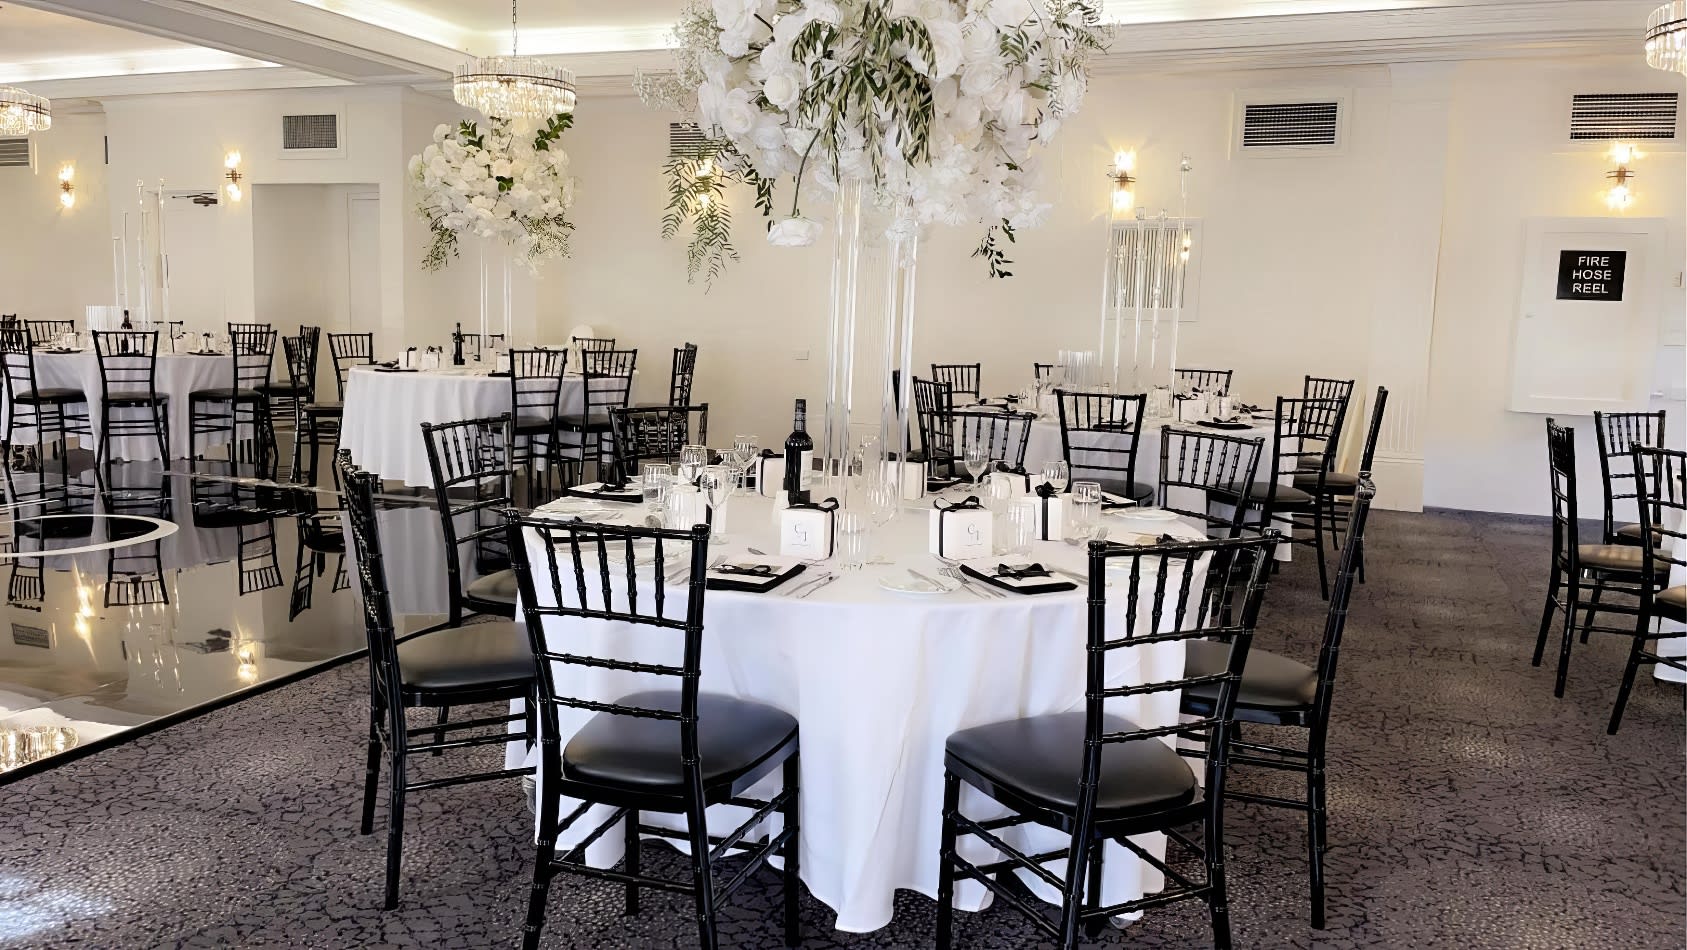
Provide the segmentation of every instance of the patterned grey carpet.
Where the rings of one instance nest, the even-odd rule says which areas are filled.
[[[1530,519],[1442,513],[1376,515],[1370,584],[1359,591],[1344,657],[1332,745],[1329,928],[1315,933],[1305,924],[1304,857],[1299,815],[1235,805],[1228,817],[1233,917],[1239,947],[1682,947],[1685,815],[1682,690],[1642,678],[1619,736],[1603,733],[1627,646],[1609,637],[1575,651],[1567,697],[1552,699],[1550,670],[1528,666],[1546,567],[1544,523]],[[379,911],[383,838],[356,834],[366,673],[358,663],[6,787],[0,819],[0,945],[23,947],[480,947],[517,945],[530,865],[530,819],[518,787],[499,783],[418,795],[409,819],[402,907]],[[621,917],[619,887],[561,879],[552,890],[547,947],[693,947],[689,901],[651,894],[638,918]],[[1273,590],[1260,642],[1310,659],[1323,614],[1310,563],[1298,560]],[[806,947],[928,947],[935,905],[922,895],[903,894],[892,926],[873,934],[838,934],[826,907],[804,896]],[[724,913],[726,946],[778,947],[777,882],[770,875],[749,885]],[[1209,931],[1199,904],[1159,910],[1102,942],[1109,946],[1189,947],[1207,944]],[[1006,949],[1044,946],[1010,909],[958,917],[958,946]],[[647,843],[645,869],[684,873],[675,852]],[[1266,787],[1244,773],[1238,787]]]

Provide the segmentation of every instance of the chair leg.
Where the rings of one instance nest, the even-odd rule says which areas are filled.
[[[699,805],[688,809],[688,815],[693,885],[695,890],[696,910],[700,950],[719,950],[713,875],[709,860],[710,845],[703,808]]]
[[[1561,573],[1555,561],[1552,567],[1543,613],[1536,645],[1531,663],[1537,667],[1541,665],[1561,585]]]
[[[1328,601],[1329,597],[1329,591],[1325,550],[1323,541],[1324,523],[1322,507],[1314,505],[1313,517],[1314,521],[1313,528],[1314,534],[1313,541],[1319,574],[1321,595],[1323,600]]]
[[[523,931],[523,950],[537,950],[545,918],[548,891],[553,874],[559,803],[556,794],[540,792],[538,806],[538,833],[533,879],[530,887],[529,908]]]
[[[400,873],[401,869],[406,777],[406,751],[405,720],[403,708],[388,711],[389,731],[389,750],[392,760],[389,764],[389,778],[390,784],[384,909],[391,910],[397,908]]]
[[[1084,823],[1081,832],[1074,835],[1074,849],[1069,854],[1062,897],[1061,916],[1061,935],[1059,943],[1063,950],[1075,950],[1078,944],[1081,915],[1085,900],[1085,876],[1090,864],[1090,852],[1101,848],[1101,842],[1094,837],[1093,826]]]
[[[1592,590],[1587,607],[1580,637],[1580,641],[1583,645],[1588,643],[1598,606],[1605,587],[1605,579],[1601,577],[1595,577]]]
[[[940,872],[937,897],[937,916],[935,945],[938,950],[949,950],[952,943],[953,897],[955,874],[954,858],[957,832],[954,816],[957,810],[960,785],[959,778],[946,770],[944,780],[943,818],[940,851]]]
[[[624,821],[624,836],[625,870],[627,874],[635,876],[640,873],[640,857],[639,810],[629,809]],[[625,885],[625,914],[629,916],[636,915],[639,911],[639,889],[637,884],[629,883]]]
[[[800,822],[799,813],[800,791],[800,777],[799,754],[793,753],[785,762],[783,768],[782,789],[790,794],[789,801],[781,808],[782,824],[792,833],[782,850],[784,864],[783,875],[784,932],[786,947],[801,946],[800,899]]]
[[[450,706],[440,706],[437,712],[436,725],[445,725],[448,721]],[[436,745],[441,744],[446,740],[446,730],[438,729],[433,732],[433,739]],[[432,757],[442,757],[443,749],[435,748],[432,753]]]
[[[383,746],[380,734],[380,724],[384,714],[378,706],[371,703],[371,718],[368,742],[363,807],[360,831],[362,835],[372,834],[379,781],[381,756]]]
[[[1641,662],[1645,635],[1650,632],[1651,618],[1642,613],[1637,619],[1636,629],[1611,717],[1607,729],[1608,734],[1613,735],[1617,733]]]
[[[1089,859],[1089,866],[1086,873],[1087,897],[1085,907],[1089,909],[1102,907],[1102,884],[1104,841],[1097,841],[1091,851]],[[1099,938],[1105,925],[1105,918],[1097,917],[1086,923],[1083,929],[1087,940],[1094,941]]]
[[[1577,608],[1579,604],[1580,582],[1579,571],[1571,571],[1567,583],[1567,594],[1563,614],[1560,656],[1556,674],[1554,694],[1558,699],[1563,697],[1566,681],[1568,664],[1576,627]]]
[[[1215,950],[1229,950],[1232,945],[1228,911],[1224,864],[1222,827],[1217,818],[1209,818],[1205,825],[1204,862],[1210,891],[1208,901]],[[1216,815],[1223,813],[1215,808]]]
[[[1307,834],[1310,882],[1311,926],[1322,930],[1325,926],[1325,889],[1323,859],[1327,844],[1325,837],[1325,780],[1324,767],[1321,757],[1309,763],[1307,774],[1308,827]]]
[[[171,464],[171,460],[169,452],[168,419],[163,407],[154,405],[153,409],[154,415],[154,431],[159,450],[161,467],[167,470]]]

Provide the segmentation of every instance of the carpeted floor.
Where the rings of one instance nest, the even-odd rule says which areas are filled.
[[[1604,732],[1627,644],[1609,637],[1576,649],[1565,699],[1551,697],[1551,669],[1529,667],[1546,565],[1546,526],[1541,520],[1443,513],[1374,517],[1370,582],[1355,599],[1336,701],[1332,748],[1329,928],[1315,933],[1305,923],[1305,858],[1299,815],[1241,805],[1228,812],[1233,921],[1238,947],[1680,947],[1684,944],[1683,691],[1642,677],[1618,737]],[[355,664],[6,787],[0,818],[0,942],[16,947],[484,947],[517,945],[530,867],[531,820],[517,785],[499,783],[418,795],[409,819],[402,907],[379,911],[383,838],[356,834],[366,672]],[[688,900],[651,894],[639,918],[623,918],[619,887],[562,879],[552,888],[547,947],[694,947]],[[1310,563],[1299,560],[1272,590],[1260,644],[1311,658],[1323,613]],[[826,907],[804,895],[806,948],[930,946],[935,904],[919,894],[902,894],[892,926],[872,934],[838,934]],[[777,882],[766,874],[725,909],[723,929],[727,947],[778,947]],[[1198,903],[1158,910],[1103,943],[1144,947],[1201,947],[1210,935]],[[984,948],[1044,947],[1010,908],[959,916],[957,945]],[[662,845],[645,845],[645,869],[682,873],[681,861]],[[1244,772],[1236,787],[1264,786]]]

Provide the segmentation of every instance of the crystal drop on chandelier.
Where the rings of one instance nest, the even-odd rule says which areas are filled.
[[[0,135],[17,136],[51,128],[50,100],[13,86],[0,86]]]
[[[536,58],[520,56],[498,57],[480,57],[460,67],[454,72],[454,98],[459,104],[476,109],[487,116],[506,119],[523,118],[545,120],[557,114],[573,112],[576,102],[572,71],[552,66]]]
[[[1663,70],[1687,74],[1687,0],[1673,0],[1656,9],[1649,17],[1646,34],[1645,47],[1648,65]]]

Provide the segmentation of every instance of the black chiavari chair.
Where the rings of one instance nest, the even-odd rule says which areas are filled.
[[[674,351],[670,383],[669,406],[674,407],[690,406],[698,349],[697,345],[688,342]]]
[[[1610,413],[1594,411],[1594,424],[1601,469],[1603,496],[1603,539],[1606,544],[1642,544],[1639,522],[1619,523],[1616,519],[1617,503],[1633,501],[1636,497],[1636,472],[1632,469],[1633,457],[1630,450],[1635,447],[1661,447],[1665,445],[1665,411],[1660,410],[1653,412]]]
[[[1259,514],[1254,528],[1262,531],[1274,526],[1285,529],[1284,542],[1313,548],[1317,562],[1322,598],[1329,599],[1325,543],[1326,532],[1334,545],[1334,524],[1325,517],[1326,510],[1321,501],[1340,439],[1346,402],[1338,399],[1301,399],[1278,397],[1270,466],[1243,491],[1232,490],[1228,494],[1245,502]],[[1315,481],[1306,489],[1292,484],[1302,474],[1310,474]]]
[[[1226,799],[1291,809],[1306,813],[1312,927],[1325,927],[1324,855],[1327,850],[1327,737],[1337,665],[1368,514],[1376,490],[1363,470],[1355,484],[1350,527],[1337,563],[1336,574],[1315,667],[1257,648],[1250,651],[1235,690],[1235,726],[1230,766],[1254,766],[1302,775],[1306,783],[1306,800],[1226,790]],[[1228,645],[1222,642],[1199,640],[1187,644],[1185,676],[1196,677],[1216,675],[1228,669]],[[1267,744],[1241,735],[1242,722],[1306,729],[1304,748]],[[1193,716],[1212,715],[1221,700],[1216,683],[1198,683],[1183,692],[1182,713]]]
[[[1081,710],[980,725],[947,738],[936,947],[950,947],[953,924],[953,893],[956,880],[975,880],[1022,913],[1045,935],[1063,948],[1076,948],[1082,929],[1093,939],[1108,918],[1193,897],[1208,904],[1215,947],[1230,947],[1223,833],[1223,804],[1237,682],[1243,675],[1275,538],[1267,537],[1145,546],[1090,542],[1085,700]],[[1184,644],[1208,637],[1225,641],[1226,658],[1217,672],[1118,686],[1108,679],[1109,655],[1118,650],[1182,650]],[[1113,841],[1177,883],[1163,892],[1111,905],[1101,904],[1102,851]],[[1217,687],[1215,708],[1195,719],[1141,728],[1118,708],[1205,685]],[[1054,920],[996,879],[1011,872],[1032,875],[1059,892],[1061,904]],[[1027,855],[1000,838],[1001,830],[1029,824],[1056,829],[1071,837],[1053,850]],[[1149,852],[1129,836],[1160,831],[1203,863],[1205,880]],[[959,792],[965,782],[1010,812],[1008,817],[976,820],[960,813]],[[959,855],[957,839],[974,836],[1002,856],[982,867]],[[1107,580],[1130,589],[1110,605]],[[1182,752],[1162,739],[1206,741]],[[1202,826],[1200,845],[1183,832],[1189,824]],[[1044,866],[1056,860],[1067,863],[1061,876]],[[1231,571],[1208,570],[1216,562],[1236,565]],[[1184,757],[1201,762],[1201,777]]]
[[[960,458],[956,453],[953,390],[948,384],[933,380],[924,380],[914,377],[911,387],[921,452],[927,463],[929,473],[934,476],[944,475],[955,477]]]
[[[231,385],[190,392],[190,461],[202,458],[199,443],[201,437],[227,432],[230,440],[230,460],[238,458],[241,426],[249,426],[254,437],[256,458],[260,477],[267,477],[275,440],[265,388],[269,385],[276,334],[267,324],[229,323],[229,336],[232,371]]]
[[[448,589],[448,626],[461,626],[467,614],[485,614],[507,618],[515,617],[516,585],[503,542],[502,512],[512,506],[514,471],[511,459],[512,423],[509,413],[494,417],[422,426],[436,500],[444,532]],[[471,554],[474,579],[470,580],[465,549]]]
[[[1034,370],[1034,380],[1038,382],[1044,382],[1049,381],[1052,377],[1055,364],[1034,362],[1033,366]]]
[[[345,568],[346,540],[342,525],[343,510],[337,509],[321,510],[317,492],[309,489],[297,489],[292,492],[296,533],[295,571],[289,609],[289,620],[295,618],[312,604],[315,578],[326,572],[328,555],[336,557],[336,572],[330,590],[336,592],[349,586],[349,579]]]
[[[406,800],[408,793],[469,783],[533,775],[533,767],[510,768],[410,781],[406,762],[414,755],[520,742],[531,743],[534,722],[528,713],[493,715],[446,724],[443,713],[453,705],[531,701],[535,664],[525,636],[516,624],[488,623],[434,629],[397,638],[392,615],[374,500],[378,477],[355,468],[348,451],[340,451],[337,463],[345,495],[346,518],[355,548],[369,651],[370,687],[370,723],[360,833],[372,833],[383,757],[389,777],[386,872],[384,906],[389,910],[397,907]],[[410,728],[404,711],[432,706],[442,711],[436,724]],[[446,738],[447,732],[480,732],[463,738]],[[517,721],[526,724],[522,733],[505,731]]]
[[[374,361],[373,333],[328,333],[330,352],[334,367],[338,399],[343,405],[348,374],[353,367],[361,365],[371,365]]]
[[[1012,472],[1023,472],[1031,426],[1036,420],[1035,412],[999,411],[977,411],[957,409],[950,414],[955,433],[954,456],[963,461],[972,447],[982,447],[990,460],[1002,462]]]
[[[798,903],[798,726],[793,716],[767,705],[701,691],[699,682],[705,610],[708,528],[702,524],[683,531],[512,518],[507,532],[536,664],[541,765],[538,847],[523,947],[538,948],[550,882],[559,871],[624,884],[627,913],[637,913],[641,888],[654,888],[693,895],[700,946],[718,948],[717,910],[770,856],[782,856],[785,940],[791,947],[801,942]],[[678,840],[690,848],[690,881],[650,877],[641,872],[638,847],[641,834]],[[586,847],[619,823],[627,856],[622,871],[591,868],[583,859]],[[706,808],[724,802],[752,810],[746,822],[724,835],[710,834]],[[558,842],[595,803],[613,808],[606,820],[568,849]],[[663,632],[672,634],[660,662],[624,653],[628,635],[653,645]],[[646,812],[684,815],[686,830],[676,832],[640,822]],[[781,769],[783,788],[769,800],[750,798],[751,787]],[[682,591],[670,591],[663,577],[678,564],[689,564],[691,580]],[[763,843],[745,842],[746,834],[776,814],[782,826]],[[633,546],[649,543],[653,563],[641,569]],[[559,814],[560,795],[583,803],[564,818]],[[618,685],[595,688],[594,678],[607,672]],[[651,689],[625,689],[633,675],[651,684]],[[566,629],[566,636],[548,635],[547,622]],[[625,634],[597,642],[597,632]],[[579,728],[563,732],[564,716]]]
[[[1608,728],[1608,735],[1617,733],[1641,663],[1662,664],[1687,673],[1687,657],[1662,655],[1655,645],[1657,641],[1681,636],[1679,631],[1660,632],[1656,626],[1658,620],[1687,624],[1687,585],[1672,583],[1687,566],[1687,452],[1635,445],[1629,451],[1635,479],[1641,531],[1638,539],[1642,552],[1642,577],[1648,579],[1639,584],[1639,609],[1630,650]]]
[[[512,467],[522,468],[530,502],[535,505],[550,493],[539,488],[541,478],[547,480],[555,473],[547,470],[542,476],[536,464],[543,457],[549,469],[555,469],[559,461],[559,415],[563,382],[566,371],[568,354],[566,350],[534,349],[510,350],[510,387],[513,418],[513,437],[510,445]]]
[[[110,442],[113,435],[150,435],[155,439],[162,466],[170,466],[168,395],[159,393],[156,384],[157,331],[95,331],[91,334],[101,380],[99,441],[96,450],[96,468],[100,471],[111,459]],[[144,418],[136,418],[137,414],[144,411]]]
[[[619,408],[610,410],[614,477],[625,479],[638,475],[644,463],[659,462],[677,466],[681,449],[687,444],[707,444],[709,405],[705,403],[696,406]]]
[[[485,334],[467,333],[463,335],[465,360],[480,361],[486,348],[503,343],[506,338],[504,334]]]
[[[950,386],[953,394],[957,396],[964,394],[970,395],[975,402],[982,398],[981,389],[981,363],[963,364],[941,364],[933,363],[931,367],[933,380]]]
[[[162,541],[131,543],[107,550],[107,567],[104,603],[106,607],[123,606],[166,605],[171,602],[162,561]],[[170,493],[170,480],[166,466],[153,485],[142,487],[113,487],[108,480],[101,494],[104,513],[115,517],[107,522],[107,536],[109,541],[132,540],[151,532],[154,527],[150,523],[125,520],[123,516],[141,516],[167,521],[173,520],[173,505]]]
[[[1308,375],[1304,378],[1302,399],[1311,400],[1336,400],[1341,403],[1344,419],[1350,402],[1355,383],[1352,379],[1345,380],[1312,376]],[[1302,467],[1309,467],[1318,460],[1305,458],[1301,460]],[[1336,456],[1333,452],[1329,461],[1334,462]]]
[[[1135,481],[1140,432],[1146,397],[1140,394],[1082,393],[1056,389],[1055,393],[1061,431],[1063,457],[1068,464],[1072,481],[1099,481],[1104,491],[1144,504],[1152,500],[1155,493],[1153,485]]]
[[[1188,384],[1192,389],[1226,395],[1230,394],[1233,370],[1186,368],[1177,368],[1175,372],[1177,381]]]
[[[22,321],[31,342],[37,345],[55,345],[62,335],[75,332],[75,320],[31,319]]]
[[[13,329],[20,326],[20,315],[16,313],[11,314],[0,314],[0,329]]]
[[[1294,478],[1295,487],[1314,493],[1325,509],[1325,517],[1332,526],[1332,539],[1339,530],[1345,530],[1351,518],[1351,507],[1358,475],[1329,469],[1320,480],[1315,472],[1299,471]],[[1373,470],[1374,460],[1389,393],[1385,387],[1378,386],[1358,471],[1369,472]],[[1361,584],[1365,581],[1364,551],[1361,547],[1358,556],[1358,579]]]
[[[1239,538],[1248,510],[1247,499],[1233,505],[1234,495],[1226,495],[1225,511],[1215,511],[1211,496],[1240,484],[1253,484],[1263,450],[1263,438],[1228,435],[1216,432],[1168,427],[1161,432],[1161,452],[1156,502],[1159,507],[1176,513],[1188,521],[1205,524],[1211,537]]]
[[[305,406],[314,401],[314,365],[317,351],[311,337],[321,334],[319,328],[301,326],[300,336],[289,336],[281,339],[286,380],[268,382],[261,387],[269,406],[270,428],[274,431],[278,420],[286,419],[291,430],[293,446],[290,461],[289,474],[296,480],[300,471],[305,435]]]
[[[35,346],[27,329],[0,329],[0,374],[3,378],[7,408],[4,436],[5,472],[8,489],[14,499],[20,498],[20,492],[13,480],[13,466],[9,463],[19,429],[31,429],[36,436],[35,449],[40,466],[40,494],[49,494],[46,475],[49,444],[58,453],[60,486],[66,492],[70,484],[69,458],[72,436],[91,436],[90,409],[86,393],[76,387],[41,387],[36,365]]]
[[[1606,591],[1640,598],[1644,575],[1644,548],[1636,545],[1582,544],[1580,538],[1573,429],[1557,425],[1555,419],[1547,419],[1550,488],[1552,501],[1552,532],[1553,554],[1548,590],[1532,664],[1541,665],[1555,611],[1562,610],[1561,640],[1554,692],[1555,698],[1563,696],[1578,610],[1586,609],[1586,628],[1590,631],[1633,634],[1630,627],[1598,627],[1593,623],[1598,612],[1635,616],[1640,607],[1627,604],[1599,603]]]
[[[236,525],[238,588],[242,596],[282,587],[283,580],[278,560],[274,518],[267,518],[256,523]]]
[[[565,414],[559,418],[559,428],[577,441],[577,445],[563,447],[578,452],[576,459],[582,472],[587,461],[594,462],[599,479],[603,477],[605,445],[612,441],[610,411],[629,407],[638,350],[582,350],[583,410],[580,414]]]
[[[582,353],[593,351],[610,350],[616,349],[616,338],[571,337],[571,343],[580,349]]]

